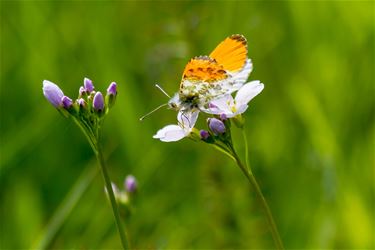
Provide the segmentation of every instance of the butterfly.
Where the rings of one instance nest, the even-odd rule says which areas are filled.
[[[247,57],[248,51],[246,38],[242,35],[236,34],[228,37],[223,41],[213,50],[209,56],[198,56],[191,59],[187,64],[183,72],[179,90],[168,102],[168,106],[175,110],[185,112],[189,111],[205,109],[210,101],[233,92],[239,90],[246,81],[252,69],[252,61]]]
[[[198,56],[191,59],[187,64],[184,69],[178,92],[171,97],[156,83],[157,88],[170,98],[167,104],[163,104],[140,118],[141,122],[146,117],[162,107],[167,105],[172,109],[184,113],[207,110],[209,102],[213,100],[234,92],[240,89],[246,81],[252,70],[252,63],[248,56],[247,39],[242,35],[236,34],[228,37],[223,41],[211,52],[209,56]]]

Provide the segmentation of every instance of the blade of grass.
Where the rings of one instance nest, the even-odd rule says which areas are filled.
[[[90,161],[90,162],[73,186],[51,218],[49,222],[39,236],[30,249],[49,249],[50,246],[56,235],[66,220],[93,180],[98,173],[100,169],[95,166],[95,161]]]

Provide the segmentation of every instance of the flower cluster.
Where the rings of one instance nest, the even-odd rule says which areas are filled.
[[[117,93],[117,86],[115,82],[112,82],[109,86],[107,90],[106,101],[100,91],[96,92],[93,84],[91,80],[87,78],[84,78],[84,84],[79,89],[79,95],[75,102],[69,97],[64,95],[63,91],[55,84],[47,80],[43,80],[43,91],[44,95],[51,104],[55,107],[59,109],[63,108],[64,109],[71,113],[73,112],[72,108],[77,112],[81,110],[87,109],[88,110],[92,109],[98,113],[105,113],[109,108],[113,106]]]
[[[79,89],[78,98],[73,101],[70,97],[66,96],[60,88],[55,84],[47,80],[43,80],[43,91],[44,95],[48,101],[64,115],[68,117],[71,116],[78,125],[95,138],[98,138],[98,128],[102,119],[108,112],[110,108],[114,105],[117,94],[117,84],[113,81],[107,89],[107,92],[105,98],[100,91],[96,91],[92,81],[88,78],[84,78],[83,85]]]
[[[234,99],[231,93],[212,100],[208,103],[207,108],[191,111],[180,111],[177,116],[178,124],[176,125],[168,125],[158,131],[154,138],[166,142],[177,141],[187,137],[195,140],[198,136],[204,142],[217,144],[220,141],[224,141],[230,139],[225,135],[230,135],[229,131],[231,122],[232,120],[238,127],[242,127],[243,123],[242,113],[246,111],[248,107],[248,103],[263,90],[264,86],[260,81],[252,81],[242,86],[238,91]],[[200,131],[194,127],[198,117],[199,111],[212,115],[213,117],[207,119],[208,126],[208,130],[202,130]]]

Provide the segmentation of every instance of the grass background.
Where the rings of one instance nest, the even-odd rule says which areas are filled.
[[[48,249],[100,249],[119,248],[120,244],[109,205],[103,191],[103,181],[100,175],[92,175],[97,166],[92,152],[84,137],[72,122],[58,114],[42,95],[42,80],[47,79],[57,83],[67,95],[76,98],[84,77],[92,78],[97,89],[105,90],[111,81],[117,81],[119,90],[118,100],[104,125],[104,142],[111,178],[120,187],[126,174],[136,175],[140,186],[128,224],[131,244],[138,249],[193,248],[273,248],[262,213],[246,180],[231,161],[206,145],[186,140],[175,143],[163,143],[151,138],[160,127],[175,122],[175,112],[163,109],[142,123],[137,120],[140,116],[168,99],[152,86],[158,81],[170,94],[177,91],[183,68],[191,57],[209,53],[226,36],[239,33],[247,37],[254,70],[249,79],[265,82],[265,90],[251,102],[251,106],[245,116],[253,170],[271,207],[285,245],[289,249],[375,249],[374,234],[374,177],[374,131],[374,1],[250,1],[23,1],[1,1],[1,50],[0,197],[1,249],[32,249],[44,234],[43,230],[74,185],[88,185],[71,211],[49,243]],[[237,135],[236,146],[243,151],[242,138]],[[198,128],[206,127],[202,120]]]

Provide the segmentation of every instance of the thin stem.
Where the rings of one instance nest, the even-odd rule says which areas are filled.
[[[235,159],[233,155],[229,152],[227,148],[221,145],[216,144],[212,144],[213,147],[219,151],[223,153],[233,160],[235,161]]]
[[[101,169],[105,183],[106,188],[111,204],[116,223],[117,228],[119,233],[122,245],[125,250],[129,249],[129,246],[125,230],[121,221],[116,200],[114,194],[112,187],[112,184],[107,171],[101,147],[99,142],[100,136],[100,130],[99,128],[100,124],[96,124],[96,129],[94,132],[91,127],[88,125],[85,120],[81,119],[80,121],[74,118],[75,123],[77,124],[85,135],[89,142],[95,154]]]
[[[111,181],[108,174],[103,156],[102,151],[100,146],[98,145],[97,151],[95,152],[97,157],[97,159],[101,168],[106,187],[107,192],[109,196],[112,208],[116,223],[117,227],[121,240],[122,245],[125,250],[129,249],[129,246],[126,234],[122,223],[120,217],[117,204],[112,187]]]
[[[242,130],[243,139],[245,144],[245,159],[246,165],[248,169],[248,171],[252,172],[251,171],[251,167],[249,161],[249,154],[248,145],[246,133],[245,128],[240,129]]]
[[[97,153],[97,147],[98,149],[97,142],[97,141],[93,135],[93,134],[89,126],[82,120],[81,119],[80,121],[75,118],[73,116],[73,119],[76,124],[81,130],[86,137],[89,142],[90,145],[95,154]],[[81,121],[82,121],[82,123],[80,122]],[[82,125],[83,124],[85,125]]]
[[[272,237],[277,248],[278,249],[284,249],[282,241],[279,234],[270,209],[254,176],[250,168],[245,166],[244,165],[239,158],[235,151],[233,147],[232,148],[232,153],[235,159],[235,161],[246,177],[254,189],[257,197],[265,214],[267,218],[268,223],[272,236]]]

